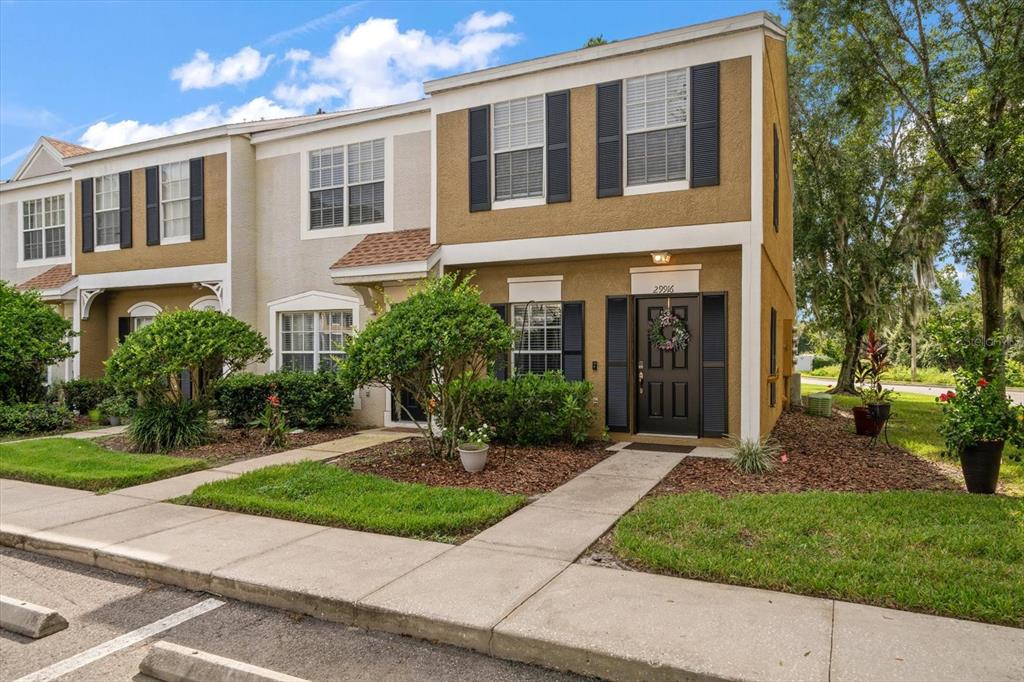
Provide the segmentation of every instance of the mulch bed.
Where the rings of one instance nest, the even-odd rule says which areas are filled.
[[[854,431],[852,417],[842,412],[832,418],[812,417],[799,410],[792,410],[783,413],[773,433],[774,438],[781,444],[789,460],[767,474],[745,474],[736,470],[730,461],[686,457],[655,489],[655,494],[664,494],[703,491],[726,496],[737,493],[774,493],[819,490],[861,492],[892,490],[963,490],[962,485],[948,476],[950,469],[915,456],[898,447],[879,442],[872,446],[868,437],[857,436]]]
[[[214,440],[207,444],[193,448],[172,451],[166,454],[177,457],[202,459],[208,462],[222,464],[231,461],[244,460],[288,450],[296,449],[352,435],[360,429],[348,426],[319,430],[312,430],[288,435],[286,445],[281,448],[272,448],[262,445],[263,430],[251,428],[230,428],[216,425],[213,430]],[[132,452],[130,441],[124,434],[97,439],[96,443],[115,451]]]
[[[451,460],[438,460],[430,456],[424,439],[414,438],[385,444],[340,457],[332,463],[360,472],[377,475],[398,481],[438,486],[481,488],[508,494],[536,495],[550,491],[598,463],[609,455],[606,443],[590,442],[580,446],[516,447],[491,444],[486,469],[478,473],[467,473],[458,458]]]

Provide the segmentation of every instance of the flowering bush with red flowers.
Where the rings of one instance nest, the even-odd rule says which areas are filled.
[[[277,393],[271,393],[267,399],[263,414],[254,424],[264,430],[264,436],[262,442],[263,446],[275,448],[284,447],[287,437],[287,426],[281,408],[281,401]]]
[[[944,418],[938,429],[946,441],[948,455],[955,456],[965,447],[988,442],[1005,441],[1024,446],[1024,407],[1014,405],[1000,384],[991,382],[976,372],[962,369],[956,371],[956,389],[941,394],[935,399],[942,407]]]

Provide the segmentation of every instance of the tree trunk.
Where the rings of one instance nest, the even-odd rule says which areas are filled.
[[[860,356],[863,332],[859,330],[846,329],[844,333],[845,342],[844,349],[844,354],[838,378],[831,392],[836,393],[845,393],[850,394],[855,393],[854,373]]]
[[[987,348],[992,348],[996,337],[1004,328],[1004,261],[1002,228],[993,228],[989,253],[978,257],[978,278],[983,328],[984,341]],[[992,354],[986,354],[984,368],[990,379],[1000,380],[1004,377],[994,375],[1004,371],[1002,364],[996,362]]]

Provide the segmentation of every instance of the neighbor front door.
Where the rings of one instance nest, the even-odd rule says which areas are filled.
[[[635,370],[637,432],[677,435],[698,435],[700,419],[699,358],[700,329],[699,296],[682,296],[637,298],[636,303],[636,342],[634,346],[637,350]],[[659,319],[667,308],[685,325],[690,337],[684,348],[664,350],[650,340],[650,330],[660,324]],[[665,328],[664,333],[666,338],[672,334],[672,328]]]

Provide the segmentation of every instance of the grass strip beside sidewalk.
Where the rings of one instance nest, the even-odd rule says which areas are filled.
[[[0,445],[0,477],[58,486],[101,492],[145,483],[206,468],[205,463],[200,460],[153,454],[139,454],[111,451],[88,440],[57,438],[48,438]]]
[[[750,586],[1014,626],[1024,626],[1024,499],[951,493],[902,491],[870,493],[817,492],[780,494],[745,494],[724,498],[703,492],[648,498],[619,522],[612,537],[616,554],[640,569],[702,580]]]
[[[187,496],[174,500],[179,503],[371,532],[449,542],[490,525],[524,505],[527,499],[521,495],[509,495],[473,488],[440,487],[394,481],[383,477],[355,472],[341,467],[314,462],[300,462],[264,468],[246,473],[236,478],[204,484]]]

